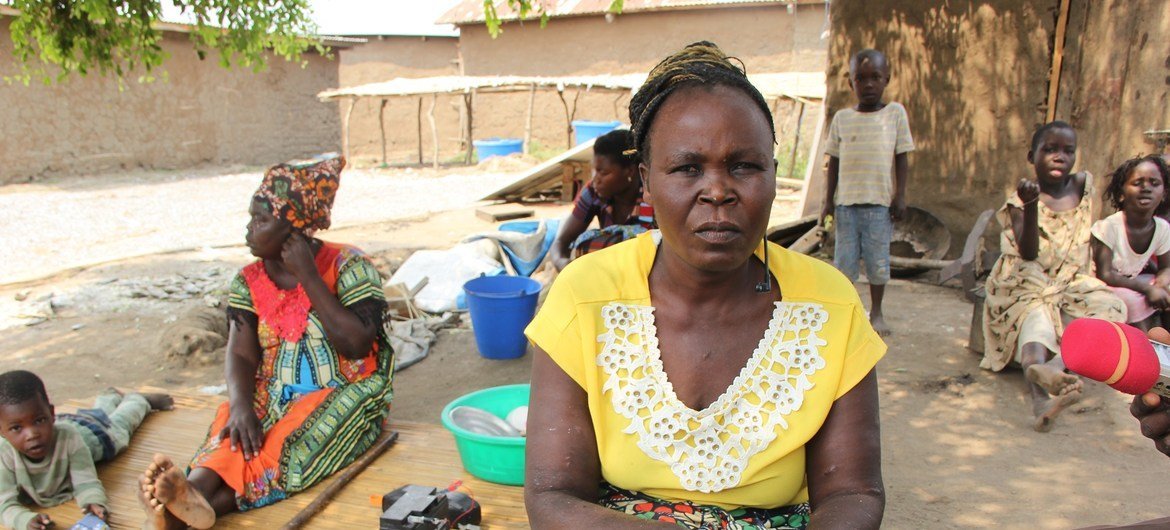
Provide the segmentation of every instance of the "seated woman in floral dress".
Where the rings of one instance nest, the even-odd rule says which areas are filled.
[[[147,511],[149,528],[209,528],[219,515],[270,505],[316,484],[366,452],[380,434],[390,405],[393,355],[382,326],[386,305],[378,271],[358,249],[315,239],[314,232],[329,227],[331,209],[345,159],[333,156],[270,167],[250,203],[246,242],[257,261],[243,268],[232,282],[228,301],[229,337],[226,360],[229,400],[220,406],[204,444],[191,461],[186,474],[167,457],[159,454],[141,478],[142,500]]]

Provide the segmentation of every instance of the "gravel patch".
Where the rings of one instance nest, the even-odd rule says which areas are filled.
[[[7,244],[0,247],[0,284],[45,277],[63,270],[112,260],[177,250],[243,243],[249,198],[262,178],[262,169],[237,169],[225,171],[153,172],[124,176],[94,176],[53,182],[0,187],[0,232],[5,233]],[[411,169],[380,171],[353,169],[344,171],[332,218],[334,228],[403,219],[470,206],[483,196],[517,179],[518,173],[485,172],[474,167],[447,170]]]

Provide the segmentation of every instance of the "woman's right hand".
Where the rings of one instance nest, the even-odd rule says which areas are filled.
[[[261,424],[254,410],[250,407],[240,408],[233,407],[228,422],[220,433],[220,439],[230,439],[231,451],[242,451],[245,460],[250,460],[258,455],[263,443],[263,433]]]
[[[1040,194],[1040,190],[1038,184],[1035,180],[1025,179],[1020,181],[1017,187],[1017,194],[1024,205],[1026,205],[1037,200]]]
[[[1170,457],[1170,405],[1159,394],[1147,393],[1142,395],[1135,396],[1131,404],[1130,412],[1139,421],[1142,435],[1154,441],[1156,449]]]

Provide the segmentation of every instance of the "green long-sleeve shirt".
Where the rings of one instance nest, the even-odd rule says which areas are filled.
[[[55,442],[52,454],[39,462],[31,462],[5,440],[0,439],[0,523],[18,530],[24,530],[36,514],[21,504],[22,499],[43,507],[57,506],[75,497],[79,506],[94,504],[106,507],[108,502],[105,492],[98,478],[90,451],[73,425],[58,421],[54,424]]]

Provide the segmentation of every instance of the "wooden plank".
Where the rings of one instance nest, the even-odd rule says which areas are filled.
[[[1059,92],[1062,66],[1069,15],[1070,4],[1071,0],[1061,0],[1060,9],[1057,22],[1050,75],[1047,103],[1046,123],[1054,120],[1056,114]]]
[[[805,184],[802,190],[801,200],[798,210],[803,215],[819,215],[823,204],[825,185],[824,163],[827,129],[826,131],[827,108],[822,107],[817,123],[814,134],[804,180]]]
[[[496,222],[524,218],[530,217],[534,215],[534,209],[522,208],[512,204],[502,204],[483,207],[476,209],[476,216],[481,219],[491,222]]]
[[[535,192],[554,189],[559,185],[562,174],[561,163],[568,160],[588,162],[592,159],[592,149],[596,139],[592,139],[564,152],[527,171],[514,181],[482,198],[481,200],[515,200],[526,197]]]
[[[381,496],[403,485],[416,484],[446,488],[457,481],[462,481],[463,491],[468,492],[483,505],[483,529],[528,528],[522,488],[489,483],[475,478],[463,470],[452,435],[439,425],[395,421],[391,420],[388,428],[399,433],[399,441],[351,482],[309,525],[313,528],[376,528],[381,505],[371,505],[370,496]],[[176,410],[149,414],[128,449],[113,461],[99,466],[99,473],[111,502],[111,524],[114,529],[141,528],[144,517],[136,496],[138,478],[156,452],[169,455],[180,465],[184,465],[204,439],[216,409],[225,397],[176,394]],[[312,502],[332,481],[327,481],[275,505],[252,511],[221,517],[215,528],[279,528]],[[50,514],[59,528],[67,528],[80,519],[80,511],[73,501],[41,512]],[[91,406],[91,401],[65,402],[58,407],[62,411]]]
[[[811,254],[822,242],[822,227],[818,226],[814,226],[788,247],[789,250],[803,254]]]

